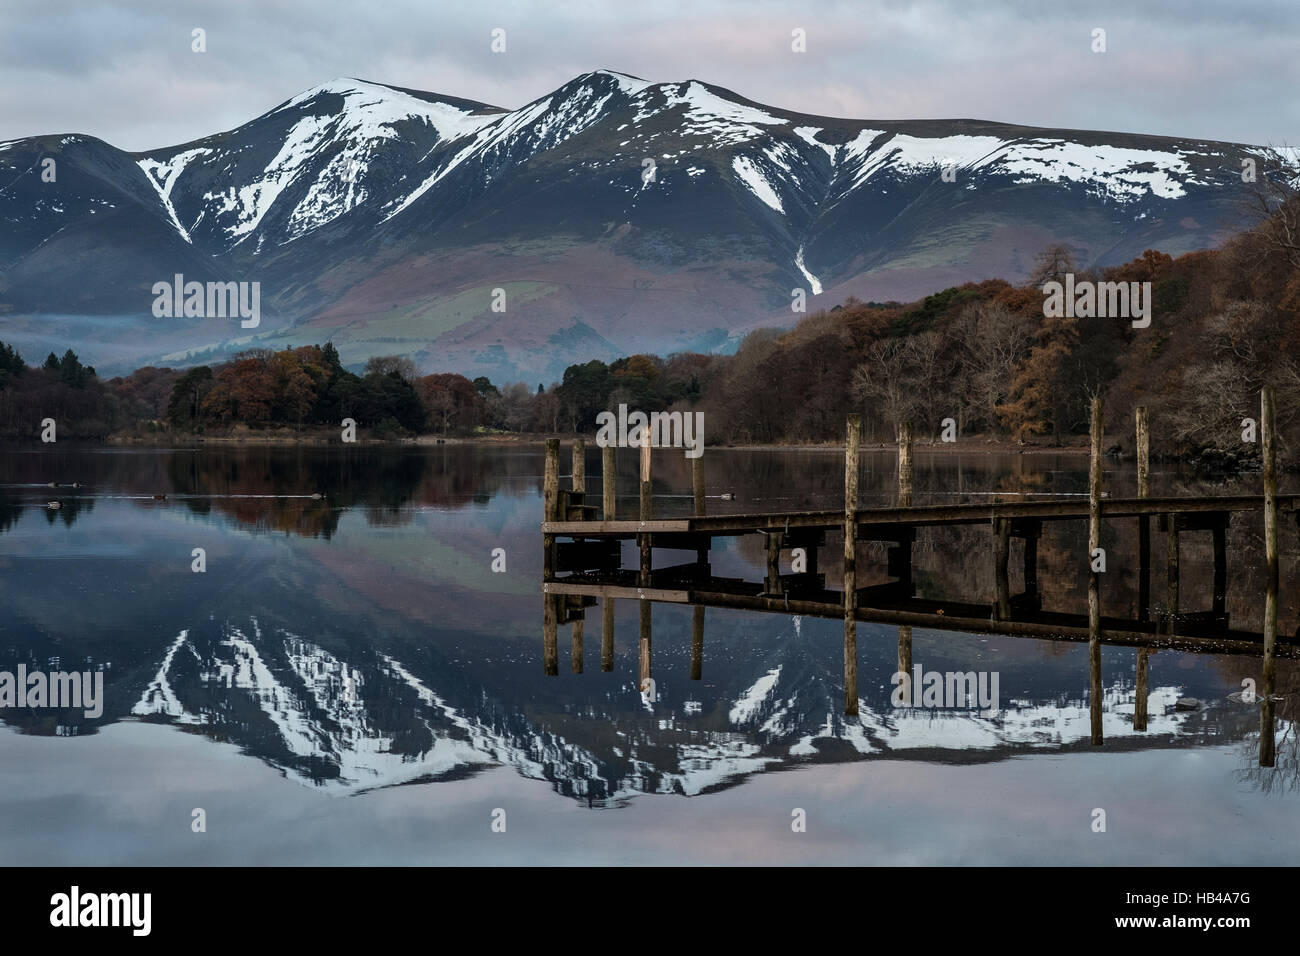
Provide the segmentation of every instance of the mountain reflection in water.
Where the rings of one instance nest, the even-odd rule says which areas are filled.
[[[649,701],[637,688],[637,608],[617,601],[613,670],[544,677],[541,658],[541,448],[529,445],[451,445],[434,448],[15,451],[0,464],[0,565],[7,597],[0,614],[0,666],[103,667],[108,701],[98,722],[72,712],[4,710],[4,723],[27,735],[90,735],[102,724],[131,720],[163,722],[231,744],[313,790],[347,794],[414,782],[443,786],[500,765],[590,806],[621,806],[639,794],[708,795],[767,771],[811,764],[911,760],[955,764],[992,763],[1027,753],[1089,751],[1087,646],[916,629],[912,659],[930,671],[998,671],[1002,701],[993,712],[892,707],[898,629],[876,624],[859,625],[861,713],[855,720],[842,717],[841,625],[834,621],[713,608],[706,612],[703,680],[690,680],[691,608],[654,607],[655,697]],[[1161,651],[1152,655],[1148,730],[1133,731],[1133,650],[1108,646],[1103,653],[1105,751],[1230,745],[1241,751],[1241,778],[1264,790],[1296,778],[1292,662],[1279,661],[1280,725],[1277,770],[1249,768],[1259,709],[1228,696],[1258,671],[1258,660]],[[710,486],[736,496],[722,507],[745,510],[837,507],[842,461],[835,451],[709,451]],[[919,455],[918,498],[1024,491],[1078,493],[1086,479],[1086,460],[1067,456]],[[971,537],[936,528],[917,539],[917,584],[923,592],[991,590],[988,562],[970,560]],[[717,574],[762,577],[763,543],[738,539],[713,556]],[[1248,626],[1263,588],[1251,571],[1230,580],[1228,605],[1235,621]],[[869,457],[862,500],[887,500],[893,477],[892,456]],[[1211,575],[1209,550],[1191,542],[1183,560],[1184,587],[1193,595]],[[1083,596],[1084,577],[1044,574],[1044,602],[1062,606]],[[1048,570],[1072,560],[1080,545],[1063,529],[1045,537],[1039,559]],[[1117,614],[1133,609],[1133,575],[1117,566],[1104,596]],[[665,496],[690,484],[685,467],[667,460],[659,475]],[[1244,520],[1231,527],[1230,548],[1257,548],[1258,530]],[[1295,528],[1283,528],[1283,581],[1295,570]],[[1282,630],[1293,634],[1298,617],[1293,593],[1283,593]],[[1155,477],[1170,488],[1205,488],[1171,472]],[[635,495],[635,462],[628,459],[619,494]],[[206,572],[190,570],[195,547],[206,550]],[[1132,478],[1118,465],[1107,486],[1121,487]],[[492,572],[493,551],[507,554],[506,572]],[[1196,710],[1175,709],[1180,697],[1198,698]],[[690,505],[664,497],[664,513]]]

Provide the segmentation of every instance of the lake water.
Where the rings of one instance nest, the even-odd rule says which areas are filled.
[[[1257,768],[1258,706],[1229,697],[1259,672],[1259,659],[1163,651],[1151,654],[1149,730],[1133,731],[1134,650],[1103,648],[1104,746],[1090,745],[1087,645],[916,629],[912,660],[928,671],[997,672],[1001,697],[997,710],[898,708],[890,703],[899,629],[865,622],[858,626],[861,715],[844,718],[841,621],[711,608],[705,614],[702,680],[690,680],[691,606],[653,605],[654,701],[638,692],[637,602],[616,601],[613,670],[601,671],[601,608],[588,609],[582,673],[570,672],[570,626],[560,625],[558,676],[543,674],[540,444],[392,448],[6,449],[0,459],[0,671],[102,670],[105,702],[97,720],[71,708],[0,709],[0,861],[6,864],[909,863],[1293,863],[1300,831],[1300,767],[1288,718],[1294,670],[1281,661],[1277,768]],[[704,460],[713,512],[841,508],[842,451],[709,450]],[[993,494],[1083,494],[1088,460],[1076,455],[932,454],[917,450],[916,503],[974,501]],[[991,535],[981,528],[922,532],[915,550],[919,594],[992,601]],[[1084,612],[1086,530],[1079,521],[1048,530],[1038,554],[1045,607]],[[1263,591],[1259,515],[1237,515],[1230,528],[1228,609],[1234,628],[1260,629]],[[1106,528],[1105,614],[1136,612],[1131,528]],[[1183,606],[1208,607],[1212,577],[1209,535],[1184,534]],[[678,453],[656,454],[656,509],[664,515],[689,513],[690,469]],[[762,580],[765,554],[759,536],[718,540],[714,574]],[[1173,467],[1156,470],[1151,494],[1256,493],[1258,479],[1209,484]],[[1296,633],[1296,530],[1283,520],[1281,634]],[[862,504],[892,504],[893,453],[867,453]],[[636,510],[635,458],[622,453],[619,507]],[[1105,477],[1111,494],[1134,493],[1130,467],[1112,461]],[[859,564],[869,576],[883,566],[884,549],[865,544]],[[830,579],[840,542],[832,539],[821,558]],[[599,484],[599,451],[591,449],[587,480]],[[1176,710],[1178,697],[1198,698],[1196,710]]]

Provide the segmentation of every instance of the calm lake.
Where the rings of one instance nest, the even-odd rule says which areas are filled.
[[[0,862],[7,865],[583,863],[970,864],[1293,864],[1300,839],[1300,769],[1288,695],[1300,690],[1290,661],[1279,661],[1277,768],[1256,766],[1259,705],[1239,699],[1243,678],[1259,678],[1259,659],[1161,650],[1150,656],[1149,729],[1133,731],[1135,650],[1103,648],[1104,746],[1090,745],[1087,644],[915,629],[911,656],[925,671],[996,672],[1000,698],[996,708],[899,708],[891,704],[899,628],[859,623],[860,717],[843,717],[842,621],[712,608],[705,615],[702,680],[690,680],[691,606],[653,605],[654,700],[639,693],[636,601],[616,601],[613,670],[601,671],[601,607],[588,609],[582,673],[571,672],[570,625],[560,624],[558,677],[543,674],[542,445],[452,445],[431,447],[138,449],[15,447],[0,452],[0,671],[103,671],[103,715],[93,719],[72,708],[0,708]],[[843,450],[708,450],[704,464],[712,513],[840,508],[843,500]],[[916,504],[982,500],[993,495],[1085,495],[1086,455],[944,453],[916,450]],[[988,529],[922,530],[915,548],[917,594],[991,602],[995,585]],[[1234,516],[1228,532],[1228,611],[1233,629],[1260,630],[1264,587],[1259,513]],[[1086,611],[1086,522],[1048,529],[1038,551],[1044,608]],[[1116,520],[1105,532],[1104,614],[1137,614],[1135,523]],[[1208,609],[1213,576],[1210,534],[1183,535],[1182,606]],[[668,450],[656,454],[656,512],[687,515],[691,506],[689,461]],[[1155,467],[1151,494],[1257,494],[1258,477],[1215,483],[1173,466]],[[766,564],[762,538],[718,539],[713,574],[761,581]],[[1297,527],[1282,520],[1280,636],[1296,634]],[[894,453],[864,452],[862,506],[893,504]],[[620,508],[636,512],[635,452],[620,457]],[[1132,466],[1113,460],[1104,476],[1109,494],[1134,494]],[[1163,600],[1163,535],[1153,531],[1155,604]],[[884,567],[884,546],[864,544],[858,564],[868,576]],[[828,539],[821,561],[830,585],[840,541]],[[599,487],[600,450],[588,450],[588,481]]]

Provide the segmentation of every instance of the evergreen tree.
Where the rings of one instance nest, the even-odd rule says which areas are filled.
[[[213,386],[213,371],[207,366],[201,366],[189,370],[177,380],[173,388],[167,411],[167,419],[174,427],[189,431],[202,431],[202,418],[201,411],[203,399]]]
[[[70,347],[57,365],[59,372],[59,380],[70,387],[80,389],[85,387],[91,375],[91,371],[82,365],[77,356]]]
[[[27,369],[21,356],[16,350],[0,341],[0,390],[5,387],[11,379],[15,378]]]

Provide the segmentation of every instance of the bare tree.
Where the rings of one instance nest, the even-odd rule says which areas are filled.
[[[937,333],[932,331],[902,339],[885,339],[873,343],[867,351],[867,360],[854,369],[851,380],[851,391],[856,401],[867,406],[868,416],[884,425],[891,439],[900,423],[927,422],[934,418],[933,412],[947,377],[942,355],[943,338]]]
[[[374,356],[367,360],[365,367],[366,375],[374,374],[387,375],[395,372],[407,382],[413,382],[418,376],[418,372],[414,363],[409,357],[403,356],[392,355],[388,356]]]
[[[1066,244],[1057,243],[1047,247],[1037,255],[1035,269],[1030,275],[1029,286],[1040,287],[1048,281],[1062,281],[1065,275],[1077,271],[1072,251]]]
[[[1263,168],[1255,170],[1255,177],[1244,201],[1247,213],[1259,219],[1257,227],[1264,241],[1265,250],[1283,255],[1292,268],[1300,271],[1300,193],[1296,192],[1300,180],[1294,167],[1284,161],[1283,153],[1289,151],[1287,147],[1271,147],[1266,156]]]
[[[957,392],[965,414],[989,428],[997,428],[999,421],[996,409],[1007,400],[1016,369],[1028,355],[1033,344],[1033,327],[1028,319],[998,303],[985,301],[971,304],[958,316],[953,331],[958,351],[955,379]]]
[[[503,412],[504,423],[507,429],[518,432],[528,427],[533,413],[533,393],[525,383],[517,382],[505,387],[502,392]]]

